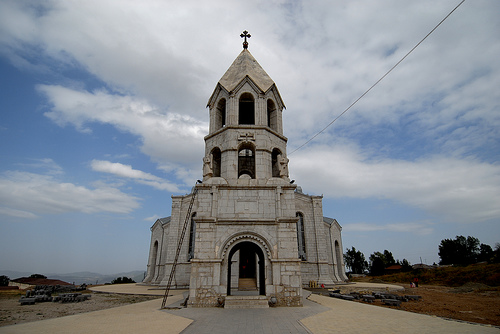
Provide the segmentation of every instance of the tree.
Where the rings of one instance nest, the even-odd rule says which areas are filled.
[[[115,279],[110,283],[112,284],[117,284],[132,283],[136,283],[133,279],[129,278],[124,276],[125,277],[119,277]]]
[[[491,260],[494,254],[493,250],[490,245],[484,244],[480,244],[480,252],[478,257],[478,261],[480,262],[482,261],[486,261],[491,262]]]
[[[377,251],[370,255],[369,259],[370,261],[370,275],[375,276],[383,275],[386,266],[385,265],[385,257],[383,253]]]
[[[400,264],[402,267],[402,269],[400,269],[404,272],[407,272],[412,270],[412,266],[411,265],[407,259],[403,259]]]
[[[495,246],[495,250],[493,251],[493,255],[490,261],[493,263],[500,263],[500,243],[496,243]]]
[[[355,274],[363,274],[368,268],[368,264],[366,260],[365,259],[364,255],[361,251],[357,251],[353,246],[351,250],[347,249],[346,248],[346,253],[344,255],[344,261],[347,267],[350,268],[351,272]]]
[[[396,264],[396,260],[395,262],[392,252],[387,251],[389,250],[384,250],[384,262],[386,267]]]
[[[44,275],[40,274],[33,274],[29,277],[32,278],[37,278],[46,279],[48,278]]]
[[[476,263],[480,252],[479,245],[480,243],[478,239],[470,236],[466,238],[463,236],[456,236],[455,240],[450,239],[446,239],[442,240],[439,246],[439,250],[438,254],[441,258],[440,263],[441,265],[454,264],[469,264]]]
[[[3,275],[1,276],[0,277],[0,286],[8,286],[9,284],[10,278],[7,276]]]
[[[372,276],[376,276],[383,275],[386,267],[388,267],[396,263],[393,256],[391,252],[385,249],[383,253],[377,251],[370,255],[370,273]]]

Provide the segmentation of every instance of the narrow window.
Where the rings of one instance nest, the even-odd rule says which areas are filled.
[[[270,99],[268,99],[267,102],[267,126],[276,131],[277,129],[277,115],[276,108],[274,102]]]
[[[255,107],[254,100],[253,96],[249,93],[245,93],[241,95],[239,102],[239,124],[242,125],[246,124],[253,125],[255,124]]]
[[[277,149],[273,149],[272,154],[272,177],[280,177],[280,171],[279,158],[281,154],[281,152]]]
[[[298,254],[300,259],[305,261],[306,259],[305,235],[304,232],[304,222],[303,215],[297,211],[296,216],[297,218],[298,216],[297,227],[297,232],[298,250]]]
[[[188,261],[189,261],[194,258],[195,241],[196,225],[194,219],[196,215],[196,213],[193,213],[191,217],[190,231],[189,238],[188,257]]]
[[[238,177],[241,177],[243,175],[249,175],[251,179],[255,178],[255,152],[253,146],[247,144],[241,146],[238,152]]]
[[[214,177],[220,177],[221,175],[221,153],[220,149],[216,147],[212,150],[213,176]]]
[[[223,97],[218,103],[216,111],[216,129],[219,129],[225,126],[226,124],[226,101]]]
[[[155,241],[153,248],[152,254],[152,258],[150,264],[150,276],[152,280],[156,278],[157,274],[158,264],[157,265],[158,249],[158,241]]]

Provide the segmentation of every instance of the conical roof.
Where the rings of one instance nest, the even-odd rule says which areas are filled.
[[[265,93],[274,83],[273,81],[247,49],[243,49],[242,51],[219,81],[220,84],[229,92],[233,91],[240,82],[248,75],[256,85]]]

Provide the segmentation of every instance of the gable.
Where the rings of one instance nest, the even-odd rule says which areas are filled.
[[[263,92],[267,91],[274,83],[273,81],[265,71],[247,49],[244,49],[219,81],[220,84],[229,92],[233,91],[240,82],[247,76],[251,78],[252,80],[259,88]]]

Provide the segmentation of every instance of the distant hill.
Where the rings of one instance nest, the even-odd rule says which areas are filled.
[[[116,278],[125,276],[131,278],[138,283],[142,281],[144,277],[144,271],[132,271],[130,272],[125,272],[114,274],[110,274],[106,275],[97,273],[89,272],[80,272],[64,274],[45,273],[35,272],[38,274],[42,274],[46,276],[50,279],[55,279],[78,285],[83,284],[102,284],[109,283]],[[14,279],[22,277],[27,277],[36,273],[28,272],[21,272],[5,270],[0,270],[0,275],[4,275],[9,277],[10,279]]]
[[[37,274],[36,273],[30,272],[22,272],[6,270],[0,270],[0,276],[3,275],[7,276],[11,279],[14,279],[24,277],[28,277],[33,274]]]

